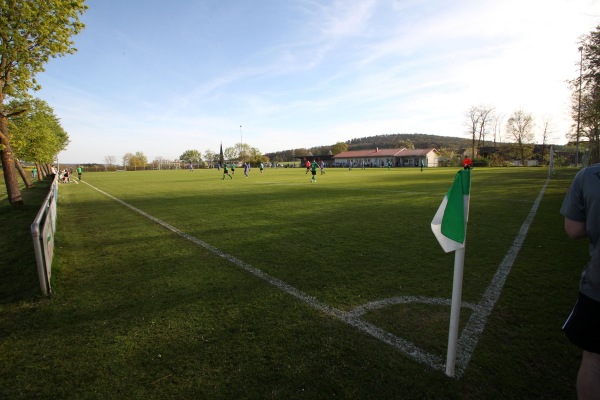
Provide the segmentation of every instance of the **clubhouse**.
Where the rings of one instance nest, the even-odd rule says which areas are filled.
[[[408,149],[404,148],[398,149],[380,149],[370,150],[346,151],[333,156],[333,166],[338,167],[348,167],[352,166],[358,168],[363,167],[386,167],[389,165],[395,167],[419,167],[421,164],[425,167],[438,167],[439,153],[435,148],[423,149]]]

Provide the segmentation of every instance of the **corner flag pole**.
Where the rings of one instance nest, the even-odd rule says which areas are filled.
[[[460,314],[461,308],[462,289],[464,265],[465,248],[463,247],[455,250],[454,271],[452,297],[448,341],[446,368],[446,375],[454,378],[457,347]]]
[[[446,253],[454,251],[455,255],[453,284],[448,344],[446,367],[446,375],[453,377],[455,370],[459,322],[461,306],[462,288],[467,224],[469,212],[471,177],[471,170],[462,170],[457,172],[453,184],[443,200],[431,223],[432,230],[442,248]]]

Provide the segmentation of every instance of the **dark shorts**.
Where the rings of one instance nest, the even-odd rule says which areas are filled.
[[[562,328],[569,340],[582,349],[591,352],[600,354],[600,302],[594,300],[580,293],[576,305]]]
[[[316,171],[311,171],[311,172],[313,176],[316,175]]]

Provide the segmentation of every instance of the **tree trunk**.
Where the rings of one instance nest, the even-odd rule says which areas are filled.
[[[15,158],[14,161],[15,166],[21,177],[24,183],[27,188],[31,188],[34,186],[33,184],[27,175],[17,158]]]
[[[521,155],[522,167],[524,167],[526,166],[525,163],[524,146],[520,139],[519,141],[520,153]]]
[[[12,205],[22,205],[24,204],[21,192],[19,187],[14,164],[14,156],[10,144],[2,143],[5,147],[4,150],[0,151],[0,156],[4,173],[4,177],[9,203]]]
[[[41,164],[37,162],[35,164],[37,171],[38,171],[37,176],[38,181],[42,181],[43,179],[44,173],[41,167]]]
[[[17,206],[24,204],[15,171],[15,160],[7,133],[7,119],[3,116],[0,120],[0,143],[2,146],[2,150],[0,150],[0,154],[9,204]]]
[[[38,178],[40,181],[42,180],[48,175],[45,166],[45,164],[38,162],[36,162],[36,164],[38,171]]]
[[[590,138],[590,147],[588,165],[600,163],[600,136],[599,134],[600,130],[596,126],[591,133]]]

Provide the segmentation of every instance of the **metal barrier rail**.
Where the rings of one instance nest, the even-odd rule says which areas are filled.
[[[43,295],[48,296],[52,293],[50,284],[51,270],[54,246],[54,236],[56,229],[57,208],[58,194],[58,175],[55,175],[48,194],[31,226],[31,232],[33,241],[40,287]]]

